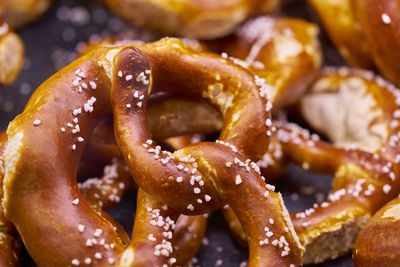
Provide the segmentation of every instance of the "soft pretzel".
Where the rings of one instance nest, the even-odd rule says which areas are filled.
[[[316,39],[317,29],[311,24],[296,19],[292,19],[268,17],[261,17],[248,23],[233,35],[224,39],[208,42],[204,44],[208,49],[219,53],[225,51],[232,55],[231,59],[250,69],[254,73],[267,80],[272,86],[267,88],[270,92],[272,101],[275,107],[284,106],[292,102],[299,97],[314,76],[320,64],[320,55],[318,43]],[[110,38],[111,39],[102,39],[93,44],[89,44],[85,49],[80,51],[82,54],[93,49],[97,46],[114,46],[119,44],[122,40]],[[288,49],[296,47],[296,53],[285,54],[284,58],[281,54],[282,49]],[[234,214],[232,209],[223,209],[224,216],[228,218],[230,214]],[[184,112],[189,118],[193,114],[188,110],[193,109],[193,106],[187,106]],[[178,124],[178,129],[188,124],[181,117]],[[189,40],[184,41],[199,50],[206,49],[203,47],[196,47],[196,44]],[[168,120],[168,116],[162,115],[165,109],[159,114]],[[177,110],[172,114],[178,114],[182,111]],[[200,121],[196,120],[197,125],[202,125]],[[213,110],[204,109],[207,113]],[[122,42],[125,43],[129,41],[123,39]],[[172,115],[178,118],[182,116]],[[165,103],[170,103],[164,99]],[[254,35],[249,36],[250,32]],[[215,121],[216,116],[213,117]]]
[[[167,34],[179,35],[184,37],[188,37],[206,39],[212,39],[226,35],[232,32],[246,19],[257,14],[264,14],[273,11],[278,6],[279,0],[237,0],[233,1],[229,0],[212,1],[208,0],[204,1],[186,0],[181,1],[175,0],[164,1],[158,0],[104,0],[105,4],[115,13],[125,19],[136,24],[151,28],[162,33]]]
[[[165,39],[158,42],[141,46],[120,48],[102,48],[82,57],[51,78],[35,92],[24,112],[13,121],[7,131],[9,140],[3,155],[5,162],[5,194],[3,201],[6,216],[16,225],[30,254],[39,265],[64,265],[81,263],[88,257],[95,263],[117,263],[121,265],[139,260],[138,253],[162,255],[147,264],[159,264],[169,259],[170,245],[164,238],[164,229],[150,225],[156,238],[155,247],[145,249],[134,242],[149,238],[138,235],[126,249],[108,222],[92,211],[79,193],[75,184],[73,171],[83,147],[80,141],[86,140],[92,126],[104,114],[111,112],[112,103],[117,136],[126,160],[140,187],[172,208],[155,212],[153,203],[148,203],[147,216],[154,215],[165,224],[166,220],[174,225],[177,213],[200,214],[220,207],[228,201],[242,219],[251,214],[254,219],[242,222],[249,236],[254,238],[250,246],[250,266],[266,264],[263,260],[270,259],[269,265],[300,263],[303,249],[294,232],[280,196],[267,188],[255,169],[248,172],[233,165],[231,169],[224,165],[235,157],[244,162],[249,158],[259,158],[268,143],[268,138],[259,138],[270,133],[265,97],[265,86],[257,80],[262,90],[256,84],[252,75],[241,68],[220,57],[202,53],[195,54],[182,46],[181,42],[173,39]],[[189,151],[198,162],[198,167],[204,175],[199,174],[193,178],[185,170],[187,163],[175,164],[176,159],[167,161],[166,166],[151,153],[159,150],[147,141],[151,137],[146,125],[135,125],[137,133],[122,128],[132,126],[127,120],[146,121],[144,111],[149,85],[156,92],[162,83],[164,90],[171,91],[185,88],[187,94],[202,94],[223,110],[225,125],[220,138],[238,145],[227,147],[226,143],[194,145],[172,154],[184,160],[185,151]],[[42,216],[47,211],[39,207],[42,200],[49,206],[63,207],[62,213],[55,211],[49,220],[36,224],[35,216]],[[112,249],[84,247],[88,238],[93,239],[102,238]],[[40,164],[30,164],[43,160],[39,147],[47,147],[43,151],[47,156],[53,148],[56,156],[42,168]],[[74,120],[74,115],[79,118],[80,131],[79,136],[72,134],[70,128],[61,129]],[[261,245],[259,241],[265,239],[267,220],[269,229],[274,232],[277,239],[271,240],[271,245]],[[135,153],[141,153],[141,166],[148,164],[158,167],[148,169],[137,166],[130,146],[135,146]],[[204,184],[201,190],[205,194],[201,205],[191,180],[196,183]],[[33,191],[28,200],[23,191],[37,184],[37,179],[41,180],[41,191]],[[245,192],[251,188],[253,193],[247,198],[248,204],[236,198],[236,193]],[[86,227],[82,234],[67,236],[63,233],[79,230],[80,223]],[[43,243],[36,235],[51,232],[51,238]],[[54,177],[65,177],[63,187],[55,181]],[[61,154],[56,146],[71,143]],[[48,108],[58,113],[57,117],[48,117]],[[239,131],[244,131],[253,138],[244,139]],[[182,72],[190,73],[193,79],[186,79]],[[48,135],[45,145],[42,139],[36,136]],[[164,184],[175,176],[178,182]],[[248,210],[238,210],[242,204],[248,206]],[[236,174],[234,179],[228,175],[232,169]],[[142,171],[149,172],[144,181]],[[171,197],[180,191],[179,199]],[[88,87],[79,92],[84,82]],[[51,192],[51,199],[46,198],[46,192]],[[26,214],[26,210],[35,210],[35,213]],[[253,101],[251,106],[244,105],[248,101]],[[44,127],[54,123],[58,127]],[[150,185],[150,180],[155,180],[157,184]],[[207,163],[213,165],[205,165],[207,157],[211,157]],[[214,185],[210,184],[209,174],[212,178]],[[28,216],[33,220],[26,224]],[[65,168],[59,169],[60,161]],[[72,159],[71,165],[64,165]]]

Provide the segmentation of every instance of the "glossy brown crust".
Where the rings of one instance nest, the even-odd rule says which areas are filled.
[[[276,213],[277,210],[283,211],[279,195],[273,193],[266,199],[272,201],[271,205],[256,212],[254,207],[243,212],[238,210],[246,204],[234,199],[234,191],[254,192],[254,197],[260,197],[260,191],[266,192],[261,179],[247,177],[248,173],[239,174],[239,183],[226,173],[230,168],[223,165],[233,160],[231,149],[221,144],[208,144],[194,145],[170,154],[160,151],[152,143],[148,126],[142,127],[146,120],[140,109],[123,109],[128,102],[136,106],[137,102],[131,94],[126,94],[126,88],[131,88],[147,98],[147,85],[127,82],[115,75],[112,92],[113,96],[114,120],[116,135],[126,161],[140,187],[157,199],[185,214],[197,214],[211,211],[226,203],[230,204],[241,219],[244,227],[254,241],[250,243],[250,266],[264,265],[266,260],[271,265],[287,264],[291,262],[299,264],[301,249],[292,232],[283,234],[283,224],[289,226],[282,213]],[[231,86],[227,87],[223,98],[231,99],[232,104],[226,110],[226,103],[217,103],[224,117],[224,127],[221,134],[221,139],[238,147],[233,149],[239,159],[244,160],[239,151],[243,151],[252,158],[258,157],[256,151],[264,147],[262,139],[257,139],[259,135],[266,136],[268,128],[264,125],[266,103],[259,95],[258,88],[246,74],[238,72],[229,63],[220,67],[218,61],[200,54],[193,63],[186,51],[173,49],[165,52],[164,47],[158,46],[155,52],[148,54],[149,62],[139,56],[136,51],[125,50],[120,53],[126,53],[116,65],[115,73],[121,71],[126,75],[132,74],[136,76],[145,69],[152,69],[150,85],[156,92],[161,84],[164,91],[170,87],[174,90],[190,89],[192,94],[207,96],[207,86],[216,82],[225,83],[225,79],[229,77]],[[289,244],[294,247],[286,257],[278,251],[273,251],[260,245],[259,241],[264,239],[263,229],[267,215],[275,218],[274,232],[278,226]],[[245,111],[249,106],[241,104],[244,100],[252,103],[252,115],[258,112],[259,116],[252,116],[251,120],[246,116],[251,111]],[[189,70],[197,75],[192,79],[187,79],[178,74]],[[194,184],[188,181],[194,179],[192,175],[197,175],[202,183],[197,190]],[[145,66],[135,72],[133,64],[141,63]],[[170,197],[175,193],[179,192],[180,200]],[[137,151],[142,157],[136,157],[129,151]],[[261,118],[262,122],[254,123],[255,118]],[[233,98],[227,98],[226,94],[233,94]],[[230,112],[234,106],[236,116]],[[249,196],[246,202],[254,203]],[[219,90],[213,95],[222,95]],[[246,135],[248,140],[240,140]],[[213,147],[216,151],[210,154]],[[182,181],[174,181],[180,177]],[[215,72],[220,73],[216,78]],[[259,107],[263,111],[256,111]],[[141,131],[137,129],[140,124]],[[190,152],[184,152],[187,148]],[[254,141],[258,140],[257,146]]]
[[[399,207],[400,203],[400,198],[396,198],[387,204],[376,213],[369,221],[359,234],[356,240],[353,251],[353,259],[355,266],[367,267],[368,266],[397,266],[400,261],[400,238],[399,240],[400,232],[400,225],[399,221],[400,211]]]
[[[107,165],[104,169],[104,175],[100,178],[92,178],[79,185],[80,190],[85,198],[92,207],[99,210],[106,209],[114,206],[119,203],[120,199],[129,191],[137,190],[137,186],[132,179],[124,162],[120,159],[114,158],[111,165]],[[173,256],[176,260],[175,266],[183,266],[190,262],[192,258],[196,255],[202,243],[202,240],[205,234],[207,223],[206,215],[188,216],[180,215],[176,223],[173,238],[171,242],[174,248]],[[165,141],[173,149],[177,149],[189,145],[192,141],[192,136],[183,136],[179,137],[172,137]],[[152,198],[142,192],[138,194],[143,198]],[[89,155],[91,158],[102,151],[93,150],[94,154]],[[144,202],[138,201],[138,211],[144,208],[139,205]],[[142,231],[145,227],[136,226],[137,231]],[[146,222],[144,218],[141,222],[146,224],[150,223],[151,219]],[[99,126],[95,130],[99,136]],[[152,232],[148,230],[147,235],[152,235]],[[164,209],[165,205],[158,207]],[[135,223],[139,223],[140,221],[135,221]],[[104,138],[109,140],[109,137]],[[191,100],[186,101],[191,102]]]
[[[392,81],[398,86],[400,85],[400,80],[399,76],[400,72],[400,68],[397,63],[400,59],[400,53],[398,50],[400,43],[400,35],[399,31],[400,25],[400,19],[398,15],[400,11],[400,3],[395,0],[379,1],[381,0],[353,0],[356,15],[362,26],[363,31],[371,48],[372,54],[375,62],[378,68],[385,77]]]
[[[319,45],[318,36],[319,31],[316,25],[300,19],[276,17],[270,16],[262,16],[248,22],[228,37],[213,41],[205,42],[208,49],[213,52],[220,53],[225,53],[229,56],[239,59],[244,60],[249,70],[256,75],[264,79],[269,84],[273,86],[270,88],[271,100],[274,104],[274,109],[277,110],[294,102],[301,96],[316,76],[321,65],[321,53]]]
[[[136,24],[147,27],[165,34],[204,39],[212,39],[226,35],[230,33],[245,20],[251,16],[268,13],[274,10],[278,6],[279,0],[222,0],[218,1],[206,0],[199,1],[195,0],[187,0],[183,1],[171,0],[167,1],[157,0],[104,0],[105,4],[115,13],[125,19]]]
[[[224,166],[227,159],[232,161],[235,156],[241,160],[260,157],[267,147],[269,138],[260,139],[270,129],[264,124],[269,115],[266,108],[265,92],[259,89],[250,73],[222,58],[209,54],[194,54],[175,39],[164,39],[158,42],[141,46],[116,49],[104,48],[82,57],[52,77],[34,93],[23,113],[12,122],[7,132],[9,139],[3,156],[5,160],[5,185],[6,193],[3,199],[6,215],[17,227],[30,254],[40,266],[63,266],[83,262],[90,257],[93,264],[104,265],[114,261],[122,265],[141,264],[139,255],[153,255],[146,263],[150,266],[168,264],[169,254],[158,250],[156,244],[165,245],[168,253],[169,244],[160,242],[164,239],[165,229],[149,224],[140,224],[154,234],[156,241],[149,247],[149,236],[137,235],[127,249],[109,223],[93,211],[77,189],[74,172],[84,147],[68,126],[75,117],[79,117],[79,136],[85,141],[96,123],[105,115],[111,112],[110,89],[112,84],[111,96],[119,143],[134,176],[145,191],[154,194],[154,189],[148,187],[158,187],[163,184],[162,180],[179,172],[171,161],[165,166],[161,165],[154,169],[157,173],[156,185],[142,180],[143,171],[150,171],[148,181],[155,179],[150,170],[140,169],[134,164],[135,156],[130,152],[141,153],[140,167],[159,164],[143,145],[150,136],[145,124],[134,124],[136,133],[123,131],[127,119],[145,121],[146,93],[143,99],[134,97],[133,88],[139,89],[140,97],[149,88],[145,81],[150,80],[152,91],[156,92],[161,89],[172,92],[186,89],[184,93],[190,95],[203,94],[223,111],[225,124],[220,138],[236,144],[237,149],[244,152],[246,156],[239,152],[233,154],[232,149],[222,144],[203,144],[196,149],[188,148],[189,153],[199,158],[199,170],[212,179],[217,188],[232,188],[218,192],[203,174],[204,190],[211,198],[206,206],[194,203],[198,197],[194,193],[186,173],[181,173],[185,180],[179,185],[171,183],[156,193],[157,197],[179,212],[189,214],[204,213],[220,207],[223,203],[230,202],[241,219],[257,213],[253,220],[241,221],[254,241],[250,246],[250,266],[266,265],[265,259],[269,259],[278,266],[292,262],[300,265],[303,248],[296,240],[296,235],[293,231],[285,232],[283,227],[290,227],[291,223],[282,213],[285,209],[278,194],[271,192],[265,202],[258,201],[268,189],[255,170],[250,172],[234,167],[235,172],[243,177],[242,185],[236,186],[230,169]],[[259,246],[258,241],[265,236],[265,221],[272,216],[276,223],[270,228],[279,236],[284,236],[290,251],[286,257],[281,256],[282,248],[271,246]],[[244,193],[251,189],[254,205],[244,204],[252,209],[241,211],[235,192]],[[96,81],[96,89],[81,90],[73,81],[80,77],[79,83]],[[87,240],[101,238],[113,250],[104,246],[85,247]],[[146,210],[144,217],[152,216],[154,210],[152,201],[141,207]],[[170,208],[155,216],[176,220]],[[167,199],[180,192],[180,203]],[[243,131],[252,138],[243,141],[243,135],[234,135]],[[54,237],[44,241],[37,237],[44,234]],[[194,79],[185,79],[181,72],[188,72]],[[49,206],[57,207],[49,217],[48,210]],[[125,146],[126,137],[137,133]],[[80,107],[84,107],[81,114],[73,112]],[[166,196],[165,192],[175,188],[174,193]],[[194,207],[193,211],[186,209],[192,202]],[[85,225],[84,231],[79,233],[80,225]],[[204,156],[210,157],[210,163],[206,163]],[[232,94],[232,106],[227,102]],[[112,75],[108,76],[110,67],[113,67]],[[50,220],[40,221],[45,215]],[[154,258],[154,253],[165,253]],[[221,76],[215,78],[215,69]],[[130,112],[131,118],[123,117]],[[246,105],[249,101],[253,103],[251,107]],[[215,85],[216,80],[224,85]],[[161,176],[166,172],[170,172],[166,177]],[[58,114],[55,118],[47,114]],[[66,125],[66,131],[59,130]],[[28,198],[26,190],[31,192]],[[45,159],[46,165],[40,164]],[[39,184],[40,191],[35,190]]]
[[[357,19],[352,6],[352,0],[309,0],[310,5],[314,8],[330,37],[343,57],[353,66],[365,69],[374,69],[374,65],[369,45],[364,34],[360,24]]]
[[[0,85],[7,85],[12,83],[16,79],[22,68],[24,60],[25,55],[25,51],[24,46],[22,41],[18,35],[11,31],[8,24],[2,20],[0,20]]]
[[[166,138],[199,133],[204,134],[212,134],[221,130],[223,123],[221,115],[215,108],[207,102],[199,99],[191,99],[187,97],[179,95],[163,94],[164,95],[154,96],[149,99],[147,114],[148,124],[155,139],[160,141]],[[79,165],[79,178],[84,178],[98,175],[98,169],[93,170],[93,166],[104,166],[110,163],[111,159],[121,157],[120,151],[116,143],[113,128],[112,117],[106,117],[96,125],[93,133],[84,150],[83,159]]]

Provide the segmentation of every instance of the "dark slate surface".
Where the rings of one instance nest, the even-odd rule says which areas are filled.
[[[108,13],[101,5],[95,1],[60,0],[41,20],[19,31],[26,44],[26,61],[24,69],[18,80],[12,85],[0,92],[0,130],[6,129],[7,125],[23,108],[33,90],[59,69],[73,59],[73,52],[79,42],[88,40],[90,36],[102,34],[121,32],[130,29],[133,35],[143,38],[147,41],[158,38],[141,29],[134,28]],[[236,244],[230,236],[220,213],[210,214],[207,235],[208,245],[204,245],[194,261],[194,265],[205,266],[237,266],[248,258],[247,250]],[[291,167],[286,179],[279,183],[278,187],[284,194],[285,201],[290,211],[298,211],[310,207],[316,202],[325,197],[330,188],[330,177],[314,175],[303,171],[296,167]],[[135,201],[135,195],[127,195],[118,207],[112,209],[110,212],[129,232],[134,219]],[[286,9],[283,13],[291,16],[300,17],[313,21],[317,21],[316,16],[303,0],[298,0]],[[325,57],[325,65],[342,65],[343,61],[329,42],[325,34],[321,31],[321,36]],[[353,266],[350,255],[339,260],[327,262],[319,266]],[[25,252],[23,258],[23,266],[35,266]]]

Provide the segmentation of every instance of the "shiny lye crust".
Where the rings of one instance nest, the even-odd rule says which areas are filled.
[[[203,1],[191,0],[170,0],[166,1],[160,0],[104,0],[105,4],[115,13],[125,19],[136,24],[144,26],[163,33],[193,38],[212,39],[228,35],[244,21],[250,17],[256,15],[269,13],[277,8],[279,1],[275,0],[223,0],[217,1],[207,0]]]
[[[184,47],[180,41],[173,39],[164,39],[157,42],[141,46],[116,48],[101,48],[81,58],[50,78],[34,94],[22,114],[13,121],[7,131],[8,141],[3,156],[5,163],[4,195],[3,202],[6,217],[15,224],[29,252],[37,264],[43,266],[78,265],[87,261],[101,265],[117,264],[121,266],[139,264],[145,258],[148,266],[174,263],[170,243],[165,237],[166,230],[157,224],[140,225],[151,228],[154,239],[149,247],[149,236],[135,236],[133,241],[127,246],[123,244],[112,223],[95,212],[84,199],[78,189],[74,173],[81,153],[93,127],[104,115],[113,113],[116,134],[119,145],[130,170],[139,186],[154,199],[144,197],[144,213],[148,216],[156,215],[157,220],[172,226],[180,213],[189,215],[205,213],[229,204],[237,214],[247,234],[251,238],[249,266],[278,266],[301,263],[303,248],[300,244],[279,194],[273,192],[272,187],[265,184],[253,160],[259,159],[267,148],[268,138],[272,131],[268,122],[270,106],[266,98],[265,85],[245,70],[226,59],[205,53],[196,54]],[[205,97],[223,113],[224,124],[219,143],[203,143],[187,147],[172,154],[161,150],[154,143],[148,129],[145,110],[150,91],[156,92],[161,90]],[[277,238],[268,243],[265,239],[267,229]],[[248,164],[249,168],[244,168],[234,163],[235,159]],[[166,209],[156,209],[158,201],[168,204]],[[236,194],[248,194],[246,201],[238,199]],[[38,239],[38,234],[52,237],[45,241]],[[49,206],[55,207],[50,215],[48,211]],[[44,217],[49,218],[44,222],[40,219]],[[30,198],[25,194],[31,191]],[[179,199],[174,198],[178,191]]]

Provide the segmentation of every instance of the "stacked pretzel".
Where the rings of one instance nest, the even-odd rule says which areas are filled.
[[[249,266],[296,266],[305,263],[318,263],[344,255],[351,250],[359,232],[364,228],[356,242],[354,253],[355,263],[361,266],[386,263],[398,264],[397,239],[391,239],[384,253],[369,243],[376,229],[396,228],[397,224],[386,218],[397,218],[397,200],[393,201],[370,220],[375,212],[400,193],[398,141],[400,91],[388,82],[371,73],[343,68],[325,70],[316,78],[321,62],[315,26],[299,20],[259,17],[243,26],[227,37],[204,41],[188,39],[165,38],[152,43],[141,44],[133,40],[108,39],[88,46],[81,57],[54,75],[35,91],[24,110],[0,137],[1,162],[0,167],[1,202],[0,209],[0,265],[12,266],[18,265],[19,235],[33,260],[40,266],[183,266],[196,254],[205,232],[206,214],[221,208],[230,229],[236,239],[249,247]],[[214,38],[229,32],[246,17],[256,13],[254,9],[259,1],[238,1],[237,5],[205,3],[199,6],[189,2],[182,6],[165,7],[160,1],[107,1],[113,9],[136,22],[167,32],[206,38]],[[313,172],[334,173],[331,192],[326,201],[302,212],[288,213],[280,194],[269,181],[279,178],[291,162]],[[132,237],[104,210],[117,204],[128,190],[137,190],[137,207]],[[319,136],[277,117],[283,108],[293,103],[303,119],[314,129],[330,139],[331,144],[321,141]],[[174,139],[170,145],[175,151],[163,150],[165,138],[197,133],[205,134],[220,131],[218,140],[193,144],[186,138]],[[111,160],[102,177],[77,183],[76,169],[80,176],[90,174],[92,165],[103,165]],[[147,15],[160,14],[174,14],[167,29],[150,23]],[[264,1],[266,10],[271,10],[276,1]],[[208,8],[220,16],[210,18],[206,12]],[[129,13],[131,5],[145,13]],[[183,17],[176,12],[183,9],[191,11]],[[176,28],[177,21],[187,22],[186,27]],[[225,23],[219,23],[236,12],[242,15],[234,16]],[[214,31],[206,30],[209,24],[215,25]],[[362,11],[363,4],[359,1],[357,8]],[[386,240],[372,243],[379,245]]]

